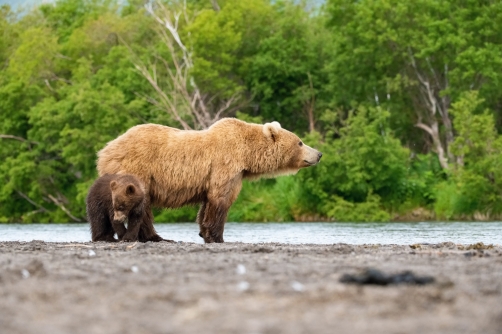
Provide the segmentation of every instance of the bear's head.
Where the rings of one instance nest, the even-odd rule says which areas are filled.
[[[274,121],[274,122],[263,124],[263,132],[272,145],[276,146],[278,152],[283,159],[280,168],[290,168],[298,171],[298,169],[315,165],[319,162],[322,156],[322,153],[304,144],[302,140],[295,134],[282,128],[279,122]]]
[[[121,175],[116,179],[111,181],[110,184],[114,214],[114,220],[117,221],[124,222],[127,218],[132,210],[137,209],[143,202],[145,198],[145,193],[143,187],[138,182],[136,178],[130,175]]]
[[[264,124],[262,130],[262,142],[266,148],[261,160],[258,164],[265,168],[261,170],[260,176],[271,177],[290,174],[295,174],[299,169],[315,165],[321,160],[322,153],[304,144],[302,140],[295,134],[282,128],[280,124],[276,121]],[[250,174],[255,174],[258,168]],[[254,175],[246,175],[252,177]]]

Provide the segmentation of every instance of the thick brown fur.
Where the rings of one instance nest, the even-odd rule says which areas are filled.
[[[87,216],[90,226],[92,241],[100,241],[115,242],[114,234],[117,234],[118,240],[127,241],[136,241],[140,232],[140,228],[147,214],[145,210],[147,199],[145,192],[144,186],[138,178],[132,175],[124,174],[120,175],[112,174],[106,174],[97,179],[90,189],[86,199]],[[125,223],[126,219],[128,223],[126,230]],[[141,238],[145,237],[141,234]]]
[[[109,174],[133,174],[139,177],[144,184],[152,206],[164,208],[175,208],[192,204],[201,204],[197,218],[200,228],[200,234],[206,242],[223,242],[223,230],[229,208],[236,199],[241,189],[243,179],[254,179],[296,173],[299,169],[317,164],[322,156],[320,152],[307,146],[294,134],[281,128],[279,123],[252,124],[231,118],[225,118],[212,125],[209,129],[200,131],[185,131],[161,125],[149,124],[135,126],[122,135],[107,144],[98,154],[97,168],[100,175]],[[153,229],[153,219],[151,225],[145,221],[145,229]],[[150,206],[145,209],[150,212]]]

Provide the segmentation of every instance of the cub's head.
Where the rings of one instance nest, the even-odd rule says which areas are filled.
[[[122,175],[110,182],[110,187],[112,195],[112,199],[114,212],[114,220],[122,222],[126,220],[132,210],[137,208],[141,204],[143,203],[145,196],[144,189],[136,178],[131,175]]]
[[[281,128],[281,125],[277,122],[263,124],[263,133],[269,143],[273,148],[271,159],[277,160],[278,164],[277,168],[278,170],[271,173],[275,176],[285,174],[291,174],[296,173],[299,169],[315,165],[319,162],[322,156],[322,153],[304,144],[302,140],[298,136],[291,132]]]

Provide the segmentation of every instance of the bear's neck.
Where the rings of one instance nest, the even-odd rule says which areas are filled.
[[[270,145],[263,144],[258,146],[254,145],[246,145],[247,149],[244,153],[245,169],[248,173],[253,174],[265,174],[272,173],[278,170],[281,163],[281,157],[276,150],[275,146],[271,147]]]

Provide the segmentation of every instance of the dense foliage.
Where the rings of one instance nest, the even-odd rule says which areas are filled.
[[[297,175],[245,184],[229,215],[229,221],[281,221],[304,220],[373,221],[408,219],[498,219],[502,214],[502,1],[420,0],[416,1],[382,0],[273,1],[267,0],[196,0],[178,1],[58,0],[18,14],[4,4],[0,11],[0,222],[61,222],[85,220],[85,196],[96,175],[96,151],[135,124],[150,122],[188,129],[202,129],[225,115],[255,122],[278,121],[324,153],[320,165],[300,171]],[[158,210],[156,221],[193,221],[197,210],[189,207],[178,210]]]

